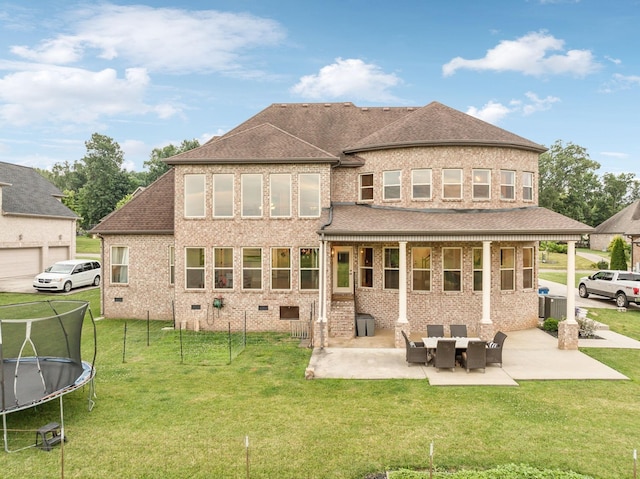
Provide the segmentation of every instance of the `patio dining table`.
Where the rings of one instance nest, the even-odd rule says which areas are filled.
[[[429,349],[436,349],[438,340],[444,339],[449,340],[455,339],[456,341],[455,348],[458,350],[466,350],[468,346],[469,341],[478,341],[481,339],[477,337],[459,337],[455,338],[437,337],[429,337],[427,338],[422,338],[426,348]]]

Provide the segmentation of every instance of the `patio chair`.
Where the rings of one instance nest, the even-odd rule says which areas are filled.
[[[450,325],[450,329],[451,337],[467,337],[467,326],[465,325]]]
[[[462,366],[466,369],[467,373],[472,369],[482,369],[485,373],[487,350],[485,341],[469,341],[467,350],[462,352]]]
[[[430,337],[444,337],[444,326],[442,325],[427,325],[427,336]]]
[[[488,342],[486,348],[486,363],[489,364],[499,363],[502,368],[502,354],[504,342],[508,336],[499,330],[495,335],[493,341]]]
[[[437,344],[434,361],[434,367],[438,369],[446,368],[447,369],[455,369],[455,363],[456,365],[455,356],[456,350],[455,346],[456,342],[455,339],[439,339]]]
[[[423,342],[416,342],[409,339],[404,331],[401,331],[403,336],[405,340],[406,350],[406,360],[408,364],[413,363],[419,363],[426,364],[428,360],[427,348],[425,346]]]

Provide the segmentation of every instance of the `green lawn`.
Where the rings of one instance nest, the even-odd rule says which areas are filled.
[[[76,239],[76,254],[79,255],[90,253],[91,254],[96,254],[100,253],[100,239],[91,237],[83,236],[77,236]]]
[[[640,447],[640,351],[591,349],[586,352],[632,378],[628,381],[522,381],[519,387],[431,387],[426,380],[304,380],[304,373],[311,351],[280,335],[249,335],[246,349],[231,364],[187,361],[181,364],[178,342],[171,347],[170,334],[155,327],[151,346],[137,344],[122,362],[123,320],[101,320],[97,322],[98,346],[96,386],[97,402],[92,412],[87,411],[87,390],[76,391],[64,397],[67,443],[64,448],[64,477],[69,478],[303,478],[363,478],[369,473],[391,469],[427,469],[430,443],[434,441],[434,462],[439,470],[482,469],[509,463],[523,463],[542,468],[571,470],[598,478],[632,478],[632,449]],[[30,449],[13,454],[0,453],[2,478],[61,478],[61,449],[58,445],[51,453]],[[31,431],[10,433],[16,444],[34,441],[32,430],[58,418],[58,400],[8,416],[8,428]],[[594,310],[598,320],[640,340],[640,312],[618,313],[614,310]],[[70,297],[90,301],[95,316],[99,310],[98,290],[77,292]],[[0,294],[0,304],[35,300],[33,295]],[[84,330],[85,352],[92,341],[89,325]],[[248,435],[250,474],[247,474],[245,440]],[[167,335],[161,342],[156,334]]]

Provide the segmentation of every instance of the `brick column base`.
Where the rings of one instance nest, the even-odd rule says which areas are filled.
[[[579,324],[575,321],[570,323],[566,321],[561,321],[558,325],[558,348],[562,350],[578,350]]]
[[[328,324],[325,320],[324,322],[318,321],[314,321],[313,324],[314,332],[313,330],[314,344],[314,348],[328,347],[329,343],[328,338],[328,333],[327,326]]]
[[[394,344],[396,348],[404,348],[406,347],[404,338],[401,332],[404,331],[409,338],[411,333],[410,328],[410,324],[407,322],[395,322],[395,329]]]
[[[481,340],[486,341],[491,341],[494,337],[494,324],[490,323],[480,322],[479,327],[478,335]]]

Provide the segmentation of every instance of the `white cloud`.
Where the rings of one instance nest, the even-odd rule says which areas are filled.
[[[75,18],[71,19],[68,29],[71,33],[44,40],[35,47],[15,46],[11,49],[13,53],[31,61],[58,64],[68,64],[77,62],[96,50],[98,57],[107,60],[121,59],[130,66],[143,67],[152,72],[158,71],[174,73],[209,72],[213,71],[230,72],[240,72],[244,69],[241,55],[247,50],[280,43],[286,34],[277,22],[247,14],[221,12],[213,10],[190,11],[173,8],[155,8],[141,5],[123,6],[106,3],[80,10]]]
[[[620,152],[600,152],[601,155],[604,156],[619,159],[625,159],[629,158],[629,154]]]
[[[539,98],[535,93],[531,92],[527,92],[525,95],[529,101],[528,103],[522,106],[522,110],[524,115],[529,115],[536,112],[541,111],[549,110],[553,104],[559,102],[560,100],[558,97],[548,96],[545,98]]]
[[[621,59],[613,58],[609,56],[605,56],[605,60],[606,59],[615,64],[618,65],[622,64],[622,60]]]
[[[539,98],[538,95],[532,92],[525,92],[526,100],[512,99],[507,105],[491,100],[480,108],[472,106],[468,108],[466,113],[482,120],[493,124],[497,124],[503,119],[510,114],[519,113],[526,116],[539,111],[544,111],[550,109],[553,104],[560,101],[558,97],[548,96],[545,98]]]
[[[394,101],[395,97],[387,90],[402,83],[401,79],[394,74],[384,73],[376,64],[368,64],[359,59],[347,59],[337,58],[333,64],[322,67],[317,74],[303,76],[298,83],[290,89],[293,94],[312,99],[333,99],[342,98],[359,99],[377,102]]]
[[[500,103],[490,101],[479,109],[472,106],[468,108],[466,113],[481,120],[494,124],[496,124],[506,116],[513,111],[513,110]]]
[[[599,69],[600,65],[594,60],[592,53],[588,50],[569,50],[564,53],[553,54],[549,52],[564,52],[564,42],[542,31],[530,33],[516,40],[503,40],[495,47],[487,51],[484,58],[470,60],[459,57],[453,59],[442,67],[443,75],[450,76],[460,69],[504,71],[514,71],[533,76],[564,74],[572,74],[578,76],[584,76]]]
[[[640,85],[640,75],[630,75],[614,74],[609,82],[606,83],[601,90],[606,93],[611,93],[615,91],[629,89]]]

